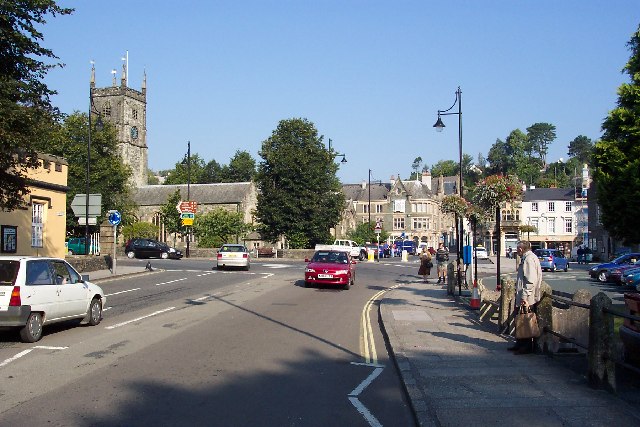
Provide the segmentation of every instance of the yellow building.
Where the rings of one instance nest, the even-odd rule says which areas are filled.
[[[68,169],[68,163],[64,159],[49,155],[39,154],[40,166],[34,169],[28,169],[26,174],[29,192],[25,197],[25,208],[8,211],[0,210],[0,255],[20,255],[64,257],[66,252],[65,248],[66,220],[66,205]]]

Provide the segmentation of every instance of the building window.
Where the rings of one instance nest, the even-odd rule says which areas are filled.
[[[405,211],[405,204],[406,200],[402,199],[397,199],[393,201],[393,212],[404,213]]]
[[[412,223],[412,229],[415,230],[419,231],[424,230],[428,230],[430,227],[430,219],[426,217],[414,217]]]
[[[139,119],[138,118],[138,113],[137,109],[133,108],[132,111],[132,118],[135,120]]]
[[[565,201],[565,212],[572,212],[573,208],[573,203],[571,201],[567,201],[566,203]]]
[[[538,202],[532,202],[531,205],[531,211],[534,212],[538,212],[539,210],[538,206]]]
[[[548,205],[548,211],[551,212],[555,212],[555,202],[549,202]]]
[[[531,219],[530,224],[532,226],[536,228],[537,232],[538,235],[540,232],[539,226],[539,222],[538,218],[534,218],[536,219]]]
[[[568,234],[572,234],[573,232],[572,219],[570,218],[565,218],[564,223],[565,221],[565,227],[564,225],[565,230],[563,231]]]
[[[405,228],[405,218],[403,217],[394,217],[393,220],[393,230],[404,230]]]
[[[55,165],[55,171],[58,172],[62,172],[62,164],[56,162]]]
[[[383,211],[383,205],[379,204],[376,204],[376,211],[374,212],[378,213],[382,213]]]
[[[106,117],[110,117],[111,115],[111,106],[110,102],[105,102],[103,105],[102,112]]]
[[[367,204],[363,204],[363,208],[362,212],[366,214],[367,213],[369,212],[369,205]]]
[[[36,203],[32,203],[32,241],[31,246],[37,248],[43,248],[43,224],[44,208],[44,204]]]
[[[548,218],[548,227],[547,225],[548,230],[548,234],[555,234],[555,218]]]

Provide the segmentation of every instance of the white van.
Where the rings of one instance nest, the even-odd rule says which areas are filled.
[[[25,342],[35,342],[41,339],[43,325],[74,319],[80,319],[91,325],[98,325],[102,318],[102,309],[106,301],[104,293],[100,287],[88,281],[88,276],[82,276],[64,260],[55,258],[11,256],[0,256],[0,327],[19,329],[21,339]]]

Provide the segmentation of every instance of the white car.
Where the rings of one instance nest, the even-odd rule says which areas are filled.
[[[486,248],[479,246],[475,248],[475,251],[477,259],[487,259],[489,258],[488,255]]]
[[[247,271],[250,269],[250,257],[248,249],[243,244],[225,244],[219,249],[216,257],[217,263],[216,267],[218,270],[229,267],[240,267]]]
[[[62,259],[39,257],[15,256],[0,256],[0,326],[19,329],[22,342],[35,342],[41,339],[44,325],[67,320],[79,319],[93,326],[99,324],[102,318],[102,309],[106,301],[103,290],[98,286],[88,281],[88,276],[81,276],[72,266]]]

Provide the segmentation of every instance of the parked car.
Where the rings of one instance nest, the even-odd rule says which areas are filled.
[[[307,265],[305,269],[305,287],[309,287],[313,285],[321,285],[342,286],[343,289],[347,290],[355,283],[356,271],[356,260],[351,258],[349,252],[329,250],[320,250],[315,252],[311,260],[306,259]]]
[[[165,243],[153,239],[143,238],[135,238],[129,240],[126,244],[125,249],[125,253],[129,259],[138,258],[160,258],[165,259],[169,258],[176,259],[180,259],[184,256],[181,251],[169,246]]]
[[[632,264],[625,264],[609,269],[607,273],[607,282],[613,282],[617,284],[624,284],[623,280],[623,276],[629,271],[635,270],[640,268],[640,260],[639,260]]]
[[[67,243],[67,252],[69,255],[84,254],[86,253],[85,242],[85,238],[83,237],[81,238],[70,238]]]
[[[640,253],[627,253],[616,258],[609,262],[597,265],[593,267],[589,271],[590,278],[594,278],[601,282],[607,282],[607,277],[608,271],[613,268],[620,266],[634,263],[640,259]]]
[[[365,246],[367,253],[367,254],[372,253],[373,253],[374,259],[379,259],[383,251],[381,246],[379,246],[376,244],[371,244],[369,243],[365,245]]]
[[[640,269],[632,269],[624,274],[623,279],[623,284],[631,287],[636,289],[636,290],[640,292]]]
[[[41,339],[44,325],[75,319],[79,319],[93,326],[99,324],[102,318],[102,310],[106,301],[103,290],[88,280],[88,276],[81,276],[72,266],[62,259],[39,257],[13,256],[1,256],[0,261],[0,327],[18,329],[23,342],[35,342]]]
[[[229,267],[239,267],[247,271],[250,269],[250,257],[248,249],[242,244],[224,244],[218,251],[216,257],[216,268],[221,269]]]
[[[560,269],[566,272],[569,268],[569,259],[565,257],[562,251],[554,249],[537,249],[533,252],[539,259],[542,270],[547,270],[555,272]]]
[[[477,259],[486,259],[490,258],[488,256],[487,249],[482,246],[478,246],[475,248],[475,252]]]

